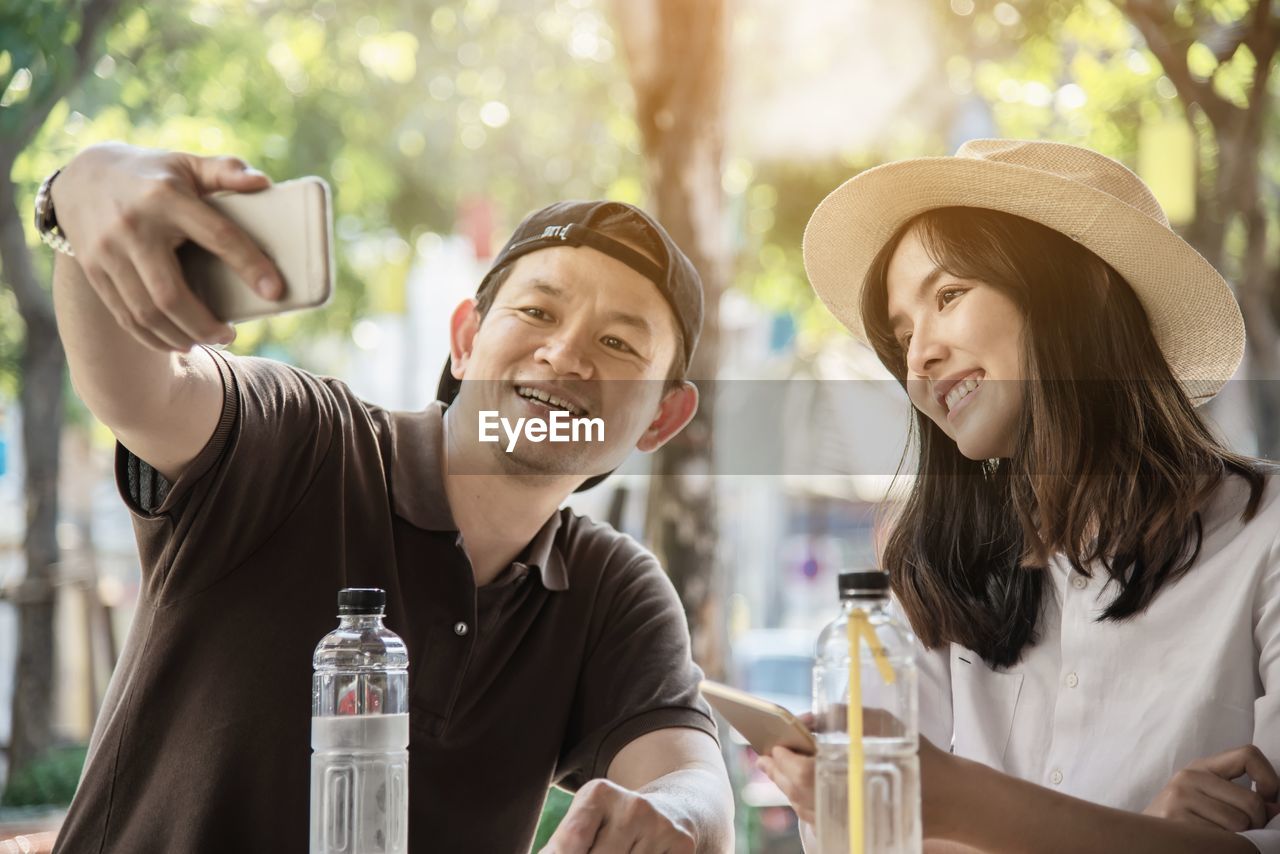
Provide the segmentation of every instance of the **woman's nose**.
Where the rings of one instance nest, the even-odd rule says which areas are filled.
[[[928,376],[937,365],[945,360],[947,353],[945,343],[934,331],[926,327],[920,327],[914,331],[908,345],[906,357],[906,364],[909,373],[921,376]]]

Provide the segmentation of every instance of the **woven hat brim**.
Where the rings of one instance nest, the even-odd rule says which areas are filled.
[[[1077,181],[1019,165],[977,158],[935,157],[894,162],[870,169],[845,182],[820,203],[806,226],[803,241],[804,266],[812,287],[834,316],[859,339],[866,340],[859,310],[865,275],[877,253],[906,221],[927,210],[953,206],[993,209],[1033,220],[1067,235],[1109,263],[1132,286],[1147,314],[1155,337],[1173,373],[1196,405],[1212,398],[1235,373],[1244,355],[1245,329],[1240,309],[1226,281],[1197,251],[1166,226],[1114,196]]]

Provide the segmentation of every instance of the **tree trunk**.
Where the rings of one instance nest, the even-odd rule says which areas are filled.
[[[24,581],[15,595],[19,621],[19,647],[15,677],[8,773],[19,770],[50,745],[53,699],[53,653],[54,572],[59,555],[56,536],[60,441],[64,414],[65,356],[57,330],[51,298],[36,276],[16,200],[12,171],[18,156],[40,131],[54,106],[81,80],[97,56],[99,38],[123,0],[88,0],[80,6],[79,34],[67,55],[45,57],[48,68],[39,85],[21,105],[10,106],[0,126],[0,272],[16,298],[25,327],[19,399],[22,412],[27,520],[24,548],[26,564]]]
[[[702,397],[698,413],[690,425],[655,456],[649,490],[647,521],[649,542],[668,571],[685,606],[693,636],[695,657],[712,673],[722,668],[723,572],[717,561],[718,532],[711,449],[719,343],[718,306],[729,263],[722,215],[723,89],[726,32],[724,0],[619,0],[614,6],[626,52],[637,105],[637,121],[643,136],[651,210],[701,274],[705,295],[705,320],[701,338],[691,369],[691,378],[699,382]]]
[[[19,297],[18,306],[27,330],[21,365],[19,401],[22,413],[27,518],[25,546],[26,575],[14,598],[19,621],[18,656],[14,686],[12,728],[9,756],[10,775],[38,756],[51,744],[54,640],[53,636],[54,572],[58,557],[57,540],[59,449],[63,417],[65,356],[56,328],[52,304],[38,282],[17,209],[13,184],[8,176],[12,164],[2,164],[0,183],[0,261],[7,281]]]

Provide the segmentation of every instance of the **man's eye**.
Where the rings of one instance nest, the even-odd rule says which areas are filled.
[[[601,340],[606,346],[626,353],[634,353],[635,351],[624,341],[614,336],[606,336]]]
[[[546,319],[550,316],[545,311],[540,308],[534,307],[521,308],[521,312],[536,319]]]

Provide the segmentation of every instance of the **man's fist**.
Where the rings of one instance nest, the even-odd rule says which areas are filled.
[[[695,854],[696,842],[693,832],[662,813],[655,803],[643,794],[625,789],[605,779],[594,779],[580,789],[556,831],[540,854],[614,854],[621,851],[636,854]]]

